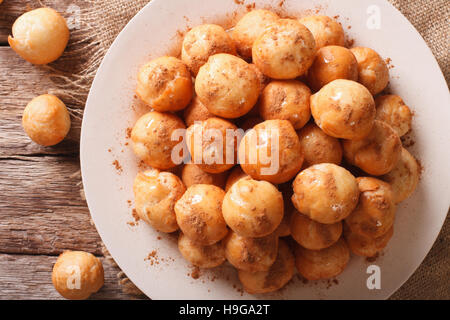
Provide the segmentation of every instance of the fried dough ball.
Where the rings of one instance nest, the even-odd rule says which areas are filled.
[[[413,193],[417,186],[419,181],[421,169],[416,159],[404,148],[402,148],[400,158],[396,165],[390,172],[380,178],[387,182],[391,185],[394,199],[394,202],[397,203],[401,202],[405,200]]]
[[[354,55],[358,63],[358,81],[366,87],[370,91],[372,95],[376,95],[385,89],[388,84],[389,80],[389,70],[385,62],[378,53],[373,50],[369,48],[356,47],[351,49],[350,49]]]
[[[316,91],[320,90],[323,86],[337,79],[344,79],[356,81],[358,80],[358,64],[354,55],[349,49],[339,46],[327,46],[322,48],[317,52],[313,63],[307,74],[308,83],[313,90]]]
[[[188,147],[193,163],[197,164],[203,171],[210,173],[221,173],[233,167],[236,163],[237,145],[238,138],[234,135],[237,131],[237,127],[229,121],[215,117],[213,117],[191,126],[187,129],[186,135]]]
[[[293,183],[293,187],[294,193],[292,197],[292,201],[297,210],[311,219],[317,222],[325,224],[333,224],[340,221],[345,218],[354,210],[357,205],[359,196],[358,186],[355,178],[350,172],[343,168],[334,164],[326,163],[314,165],[300,172],[295,179]]]
[[[326,134],[318,127],[314,123],[310,123],[297,132],[304,155],[304,160],[303,167],[306,168],[312,165],[322,163],[333,163],[339,165],[342,160],[342,147],[339,140]]]
[[[317,50],[323,47],[333,45],[345,47],[345,36],[344,31],[340,23],[330,17],[327,16],[315,15],[301,18],[299,21],[308,28],[313,35],[316,43]]]
[[[194,96],[190,103],[186,108],[184,111],[183,116],[185,122],[187,126],[189,126],[193,125],[195,121],[203,121],[215,116],[215,115],[209,112],[209,111],[203,104],[197,96]]]
[[[96,257],[90,253],[81,251],[65,251],[61,254],[60,254],[53,267],[52,276],[52,281],[55,288],[64,298],[74,300],[82,300],[86,299],[92,294],[100,290],[104,283],[104,270],[101,261]]]
[[[259,238],[249,238],[243,237],[234,232],[231,231],[224,240],[225,244],[225,254],[228,261],[235,267],[240,270],[243,270],[251,272],[266,271],[272,266],[276,259],[278,250],[278,237],[273,233],[267,236]]]
[[[12,37],[8,36],[8,42],[12,49],[24,59],[30,63],[39,65],[43,64],[47,64],[56,60],[63,54],[69,40],[69,30],[65,20],[58,12],[50,8],[39,8],[25,13],[18,18],[14,23],[12,27]]]
[[[253,130],[247,132],[239,145],[239,160],[243,171],[255,179],[268,181],[277,184],[285,182],[289,180],[295,176],[301,168],[303,161],[303,152],[297,135],[291,123],[286,120],[267,120],[255,126]]]
[[[345,224],[344,229],[344,233],[346,241],[351,251],[355,254],[359,256],[368,257],[373,257],[377,255],[380,251],[386,247],[391,238],[393,234],[393,226],[383,235],[379,237],[375,238],[371,238],[353,233]]]
[[[373,128],[367,137],[359,140],[344,140],[342,144],[343,145],[344,155],[347,161],[372,175],[382,175],[391,171],[397,163],[400,157],[402,144],[400,139],[392,127],[381,121],[375,120]]]
[[[23,112],[22,121],[23,128],[29,137],[36,143],[45,146],[52,146],[57,144],[63,140],[69,132],[71,125],[70,115],[64,103],[60,99],[53,95],[48,94],[44,94],[33,99],[29,102]]]
[[[230,187],[224,198],[222,208],[223,216],[228,226],[236,233],[244,237],[256,238],[266,236],[274,232],[281,222],[283,217],[283,197],[276,187],[265,181],[258,181],[251,179],[240,179]]]
[[[358,205],[356,208],[345,220],[351,231],[357,234],[371,238],[377,238],[387,233],[394,223],[396,208],[391,187],[389,184],[378,179],[367,177],[359,177],[357,180],[359,189],[361,192]]]
[[[258,68],[255,64],[251,63],[249,65],[255,72],[260,83],[260,93],[264,90],[265,86],[270,82],[270,78],[263,74]],[[250,110],[248,114],[251,114],[252,110],[251,112]]]
[[[228,192],[228,191],[234,183],[243,178],[250,178],[242,169],[240,166],[236,166],[231,172],[228,177],[226,182],[225,191]]]
[[[253,63],[267,76],[274,79],[293,79],[302,75],[306,72],[313,62],[316,49],[314,38],[311,32],[297,20],[291,19],[279,19],[268,27],[254,43],[252,49]]]
[[[178,228],[174,209],[175,203],[179,200],[186,190],[186,188],[180,178],[169,172],[161,172],[155,168],[144,172],[138,173],[134,181],[133,188],[135,203],[135,208],[139,217],[157,230],[162,232],[169,233],[176,231]]]
[[[310,219],[306,216],[297,212],[293,214],[291,225],[291,235],[294,240],[304,248],[312,250],[320,250],[331,246],[341,237],[342,231],[342,222],[338,222],[333,224],[321,224]]]
[[[181,138],[178,140],[172,141],[171,137],[175,130],[180,129],[185,129],[185,125],[181,119],[174,115],[169,113],[161,113],[156,111],[152,111],[140,117],[133,128],[131,134],[132,147],[135,154],[148,165],[155,168],[163,170],[177,166],[172,160],[172,149],[180,143]]]
[[[200,169],[200,167],[195,164],[191,163],[186,163],[183,168],[181,175],[182,180],[186,187],[189,187],[195,184],[209,184],[214,185],[220,188],[224,187],[227,176],[227,172],[217,173],[219,174],[209,173],[204,171]]]
[[[205,65],[201,67],[195,82],[195,91],[202,103],[207,107],[209,111],[217,116],[227,118],[237,118],[242,116],[250,111],[257,101],[260,91],[261,84],[255,71],[249,64],[240,58],[227,54],[217,54],[210,57]]]
[[[291,226],[293,214],[296,210],[292,203],[291,198],[293,194],[292,183],[291,181],[278,185],[278,190],[282,193],[283,197],[284,205],[284,213],[283,218],[280,224],[274,233],[280,237],[288,237],[291,233]]]
[[[289,120],[295,129],[300,129],[308,122],[311,116],[310,105],[310,101],[311,91],[306,85],[299,81],[295,80],[287,80],[281,81],[279,80],[270,82],[265,88],[260,96],[259,105],[259,111],[262,118],[266,120],[272,120],[276,119],[283,120]]]
[[[385,122],[391,126],[395,130],[400,138],[411,130],[412,117],[412,113],[408,106],[404,102],[399,96],[395,95],[384,95],[378,97],[375,101],[377,109],[376,115],[376,119]]]
[[[191,186],[175,204],[175,210],[177,222],[182,232],[194,242],[204,245],[211,245],[218,242],[225,237],[228,231],[222,212],[222,203],[225,193],[222,189],[213,185],[198,184]]]
[[[242,17],[235,26],[233,30],[231,35],[236,45],[237,51],[244,59],[252,59],[252,47],[254,42],[271,24],[279,19],[277,14],[268,10],[260,9],[258,10],[254,10],[249,12]]]
[[[181,110],[185,108],[191,100],[193,93],[193,88],[192,79],[187,67],[182,61],[174,57],[164,56],[152,60],[141,68],[138,74],[136,92],[140,99],[156,111],[165,112],[173,112]]]
[[[358,83],[350,80],[339,79],[333,81],[326,85],[319,91],[311,97],[311,111],[316,123],[326,134],[337,138],[348,139],[361,139],[368,135],[373,125],[376,112],[374,99],[370,93],[365,87]]]
[[[305,278],[312,281],[316,280],[332,278],[342,273],[346,266],[350,258],[350,251],[345,241],[342,238],[331,246],[327,248],[319,250],[310,250],[297,245],[295,253],[295,262],[298,272]]]
[[[286,242],[280,238],[278,245],[278,254],[276,259],[268,271],[251,272],[242,270],[238,270],[238,275],[245,291],[251,294],[258,294],[267,293],[279,290],[287,284],[293,277],[295,270],[295,261],[294,256]]]
[[[191,263],[195,266],[202,268],[213,268],[218,266],[222,264],[226,259],[225,254],[225,250],[223,241],[220,241],[214,244],[210,245],[203,245],[193,241],[188,237],[181,232],[178,239],[178,246],[179,250],[185,259]]]

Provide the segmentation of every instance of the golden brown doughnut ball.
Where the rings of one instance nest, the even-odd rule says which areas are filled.
[[[315,15],[301,18],[299,22],[304,25],[310,30],[314,37],[316,44],[317,50],[323,47],[332,45],[341,46],[345,46],[345,36],[344,31],[340,23],[333,19],[327,16]]]
[[[251,63],[249,65],[255,72],[260,83],[260,90],[259,92],[261,93],[265,87],[270,81],[270,78],[269,78],[261,72],[255,64]],[[250,110],[248,114],[250,114],[253,112],[251,111]]]
[[[282,193],[283,197],[284,205],[284,213],[283,218],[280,224],[274,233],[280,237],[288,237],[291,233],[291,226],[293,214],[296,210],[292,203],[291,198],[293,194],[292,181],[291,181],[278,185],[278,190]]]
[[[236,45],[237,51],[244,59],[252,59],[252,47],[254,42],[271,24],[279,19],[277,14],[268,10],[260,9],[258,10],[254,10],[249,12],[242,17],[235,26],[233,30],[231,35]]]
[[[377,120],[375,120],[373,128],[367,137],[359,140],[344,140],[342,143],[345,157],[348,162],[360,168],[371,175],[382,175],[391,171],[397,163],[401,154],[401,141],[394,129],[384,122]]]
[[[357,234],[372,238],[377,238],[387,233],[394,223],[396,208],[391,187],[389,184],[378,179],[367,177],[359,177],[357,180],[359,189],[361,192],[358,205],[356,208],[345,220],[351,231]]]
[[[354,55],[349,49],[339,46],[327,46],[322,48],[317,52],[313,63],[307,74],[308,83],[313,91],[318,91],[325,85],[337,79],[344,79],[358,81],[358,64]]]
[[[396,165],[390,172],[380,178],[387,182],[391,185],[394,199],[394,202],[397,203],[401,202],[405,200],[413,193],[417,186],[420,178],[421,169],[416,159],[404,148],[402,148],[400,158]]]
[[[354,55],[358,63],[358,81],[366,87],[370,91],[372,95],[376,95],[385,89],[388,84],[389,80],[389,70],[385,62],[378,53],[373,50],[369,48],[356,47],[351,49],[350,49]]]
[[[346,266],[350,258],[350,251],[345,241],[342,238],[331,246],[327,248],[319,250],[310,250],[297,245],[295,252],[295,262],[298,272],[305,278],[312,281],[316,280],[332,278],[342,273]]]
[[[395,130],[399,137],[403,136],[411,130],[412,117],[412,113],[408,106],[404,102],[399,96],[395,95],[384,95],[378,97],[375,101],[377,109],[376,115],[376,119],[385,122],[391,126]]]
[[[65,20],[58,12],[50,8],[41,8],[29,11],[20,16],[14,23],[12,27],[12,37],[8,36],[8,42],[12,49],[24,59],[31,63],[39,65],[43,64],[47,64],[56,60],[63,54],[69,40],[69,30]]]
[[[185,125],[181,119],[174,115],[169,113],[161,113],[156,111],[152,111],[141,116],[133,127],[131,134],[132,147],[135,154],[148,165],[155,168],[163,170],[177,166],[172,160],[172,149],[179,144],[182,138],[172,141],[171,137],[175,130],[181,129],[185,129]]]
[[[247,178],[246,177],[250,178],[242,169],[240,166],[236,166],[231,172],[228,177],[226,182],[225,191],[228,192],[228,191],[234,183],[243,178]]]
[[[181,58],[195,76],[198,74],[199,70],[208,60],[210,56],[221,53],[227,53],[233,55],[237,54],[234,42],[225,30],[221,26],[213,24],[203,24],[193,28],[186,34],[182,44]]]
[[[92,294],[100,290],[104,283],[104,270],[101,261],[96,257],[90,253],[79,251],[64,251],[58,258],[53,267],[52,276],[52,281],[55,288],[64,298],[74,300],[82,300],[86,299]]]
[[[195,121],[203,121],[208,119],[209,118],[214,117],[216,116],[211,113],[210,113],[208,109],[201,103],[200,99],[196,96],[194,96],[190,103],[186,108],[184,111],[183,116],[185,122],[187,126],[189,126],[193,125]]]
[[[260,69],[262,73],[271,78],[278,79],[293,79],[302,75],[306,72],[313,62],[316,49],[314,38],[309,30],[297,20],[291,19],[279,19],[268,27],[254,43],[252,49],[253,63]]]
[[[144,172],[138,173],[134,181],[133,189],[135,202],[135,208],[139,217],[157,230],[163,232],[170,233],[178,230],[174,208],[176,202],[179,200],[186,190],[186,188],[181,180],[175,174],[168,172],[161,172],[155,168]]]
[[[212,113],[220,117],[229,118],[237,118],[249,112],[257,101],[259,94],[261,85],[255,70],[246,62],[240,58],[227,54],[217,54],[210,57],[205,65],[201,67],[195,82],[195,91],[201,101],[208,109]]]
[[[326,134],[318,127],[314,123],[310,123],[297,132],[304,155],[304,160],[303,167],[306,168],[312,165],[322,163],[333,163],[339,165],[342,160],[342,147],[339,140]]]
[[[227,224],[233,231],[242,236],[254,238],[266,236],[274,232],[281,222],[283,217],[283,197],[276,187],[265,181],[259,181],[251,179],[240,179],[231,186],[224,198],[222,208],[223,216]]]
[[[339,239],[342,233],[342,222],[338,222],[333,224],[321,224],[310,219],[306,216],[297,212],[293,214],[291,225],[291,235],[294,240],[304,248],[312,250],[320,250],[331,246]]]
[[[344,233],[346,241],[351,251],[355,254],[359,256],[368,257],[374,257],[382,250],[386,247],[393,234],[393,226],[385,234],[380,236],[376,238],[371,238],[354,233],[345,225],[344,228]]]
[[[374,99],[370,93],[365,87],[358,83],[350,80],[339,79],[333,81],[326,85],[319,91],[311,97],[311,111],[316,123],[326,134],[337,138],[348,139],[361,139],[368,135],[373,125],[376,112]]]
[[[23,128],[29,137],[36,143],[45,146],[52,146],[57,144],[63,140],[69,132],[71,125],[70,115],[64,103],[60,99],[53,95],[48,94],[44,94],[33,99],[28,103],[23,112],[22,121]]]
[[[295,80],[285,80],[283,81],[277,80],[269,83],[262,92],[259,102],[259,110],[261,117],[267,120],[272,120],[276,119],[283,120],[289,120],[295,129],[300,129],[308,122],[311,116],[310,105],[310,101],[311,91],[306,85],[299,81]]]
[[[198,184],[190,186],[182,197],[176,203],[175,208],[176,218],[181,231],[188,237],[195,242],[205,245],[211,245],[218,242],[225,237],[228,231],[222,212],[222,203],[225,193],[222,189],[213,185]]]
[[[295,263],[294,256],[286,242],[280,238],[278,245],[278,254],[276,259],[270,269],[266,271],[252,272],[241,270],[238,271],[238,275],[245,291],[251,294],[258,294],[267,293],[279,290],[287,284],[293,277],[295,270]]]
[[[325,224],[333,224],[340,221],[348,216],[355,208],[358,202],[359,194],[358,186],[355,178],[350,172],[343,168],[334,164],[326,163],[314,165],[300,172],[295,179],[293,183],[294,193],[292,197],[292,201],[297,210],[311,219],[317,222]]]
[[[214,185],[220,188],[224,187],[227,176],[227,172],[217,173],[219,174],[209,173],[204,171],[200,169],[200,167],[192,163],[188,163],[183,166],[181,176],[182,180],[186,187],[189,187],[195,184],[209,184]]]
[[[191,76],[185,64],[180,60],[174,57],[164,56],[153,60],[148,63],[141,68],[138,74],[136,92],[140,99],[157,111],[164,112],[168,111],[173,112],[181,110],[185,108],[191,100],[193,93],[193,86]]]
[[[276,259],[278,250],[278,237],[273,233],[267,236],[259,238],[251,238],[243,237],[234,232],[231,231],[224,240],[225,246],[225,254],[228,261],[235,267],[240,270],[243,270],[251,272],[266,271],[272,266]]]
[[[233,167],[236,163],[237,145],[237,137],[233,135],[236,133],[237,127],[229,121],[215,117],[213,117],[199,123],[196,123],[188,128],[186,133],[186,137],[189,151],[191,155],[192,162],[199,166],[203,171],[211,173],[221,173]]]
[[[291,123],[286,120],[267,120],[257,125],[250,131],[246,133],[239,146],[239,160],[243,171],[255,179],[268,181],[277,184],[285,182],[289,180],[295,176],[301,168],[303,161],[303,152],[297,135]]]
[[[218,266],[222,264],[226,259],[225,254],[225,250],[223,241],[220,241],[214,244],[210,245],[203,245],[193,241],[182,233],[180,233],[178,240],[178,246],[179,250],[185,259],[191,263],[195,266],[202,268],[213,268]]]

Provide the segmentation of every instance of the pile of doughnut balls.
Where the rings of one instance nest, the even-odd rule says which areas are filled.
[[[338,275],[345,269],[351,254],[372,258],[386,246],[393,234],[393,226],[397,204],[407,198],[417,186],[420,170],[418,163],[402,145],[400,137],[411,130],[412,113],[399,96],[379,94],[388,86],[389,74],[387,65],[377,52],[369,48],[347,48],[343,27],[330,17],[317,15],[296,19],[285,19],[268,10],[254,10],[244,15],[230,31],[214,24],[205,24],[194,27],[185,34],[179,58],[168,56],[159,57],[142,66],[137,77],[137,95],[151,110],[138,119],[131,132],[132,147],[138,159],[150,167],[138,173],[133,186],[135,207],[139,217],[158,231],[168,233],[179,232],[178,247],[184,258],[199,268],[215,268],[226,261],[237,269],[239,278],[245,290],[250,294],[273,292],[287,284],[296,271],[307,280],[329,279]],[[224,159],[219,163],[191,161],[181,166],[175,164],[170,154],[181,140],[171,141],[172,133],[178,129],[186,129],[186,145],[190,154],[219,155]],[[254,129],[257,140],[250,139],[248,130],[241,140],[221,145],[206,136],[207,129],[218,129],[226,142],[226,129]],[[271,153],[271,130],[279,131],[278,170],[271,173],[261,170],[270,166],[263,157]],[[193,132],[200,132],[203,138],[201,143],[194,143]],[[247,161],[253,156],[257,161]],[[231,164],[225,159],[235,159]]]
[[[12,35],[8,39],[11,48],[24,59],[32,64],[39,65],[47,64],[56,60],[63,54],[69,39],[69,29],[65,20],[59,13],[50,8],[40,8],[25,13],[16,20],[12,28]],[[65,251],[58,258],[53,268],[52,281],[55,288],[62,296],[68,299],[86,299],[93,293],[97,292],[104,285],[104,271],[101,261],[90,253],[79,251]],[[32,99],[24,109],[22,120],[23,127],[27,135],[36,143],[43,146],[52,146],[61,142],[69,132],[71,125],[70,115],[66,106],[57,96],[49,94],[45,94]]]

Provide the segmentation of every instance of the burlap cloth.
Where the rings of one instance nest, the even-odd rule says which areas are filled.
[[[81,11],[81,29],[72,31],[70,44],[64,56],[50,67],[54,72],[54,80],[60,89],[56,92],[66,100],[73,116],[81,119],[83,110],[76,106],[84,106],[85,100],[95,73],[104,55],[117,35],[127,23],[149,0],[85,0],[91,5]],[[449,46],[449,21],[450,5],[448,0],[388,0],[407,17],[423,37],[433,52],[438,61],[448,84],[450,75]],[[450,282],[449,221],[448,217],[438,239],[422,264],[409,280],[393,295],[390,299],[450,299]],[[138,296],[142,295],[124,275],[122,271],[118,275],[120,282],[126,292]],[[110,256],[105,249],[106,256]]]

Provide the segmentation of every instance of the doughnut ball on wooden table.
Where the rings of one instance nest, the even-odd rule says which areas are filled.
[[[198,165],[192,163],[188,163],[183,166],[181,176],[182,180],[186,187],[189,187],[195,184],[209,184],[214,185],[220,188],[223,188],[228,174],[227,172],[223,172],[215,174],[216,173],[209,173],[202,170]]]
[[[291,19],[279,19],[268,27],[254,43],[252,49],[253,63],[267,76],[274,79],[294,79],[304,74],[312,64],[316,50],[316,45],[313,36],[309,30],[297,20]]]
[[[155,59],[144,65],[140,70],[138,74],[136,92],[140,99],[150,106],[154,110],[162,112],[174,112],[184,109],[189,103],[193,94],[193,87],[191,75],[186,66],[182,61],[174,57],[164,56]]]
[[[195,266],[202,268],[212,268],[216,267],[220,265],[226,260],[225,255],[225,250],[223,241],[217,242],[211,245],[203,245],[196,242],[192,240],[181,232],[178,239],[178,246],[179,250],[185,259],[191,263]]]
[[[299,21],[308,28],[313,35],[315,40],[317,50],[323,47],[333,45],[345,47],[345,34],[343,29],[341,25],[335,20],[330,17],[321,15],[314,15],[301,18]]]
[[[385,62],[377,52],[369,48],[359,47],[354,48],[350,49],[354,55],[358,63],[358,81],[366,87],[370,91],[372,95],[376,95],[382,91],[386,88],[389,82],[389,70]]]
[[[63,54],[69,40],[69,30],[65,19],[57,12],[50,8],[41,8],[29,11],[20,16],[14,23],[12,27],[12,36],[8,36],[8,42],[12,49],[24,59],[31,63],[39,65],[43,64],[47,64],[56,60]]]
[[[350,172],[343,168],[334,164],[326,163],[314,165],[300,172],[295,179],[293,183],[294,193],[292,197],[292,201],[297,210],[311,219],[317,222],[325,224],[333,224],[342,220],[348,216],[354,210],[358,203],[359,191],[356,178]]]
[[[412,113],[408,106],[404,102],[399,96],[395,95],[384,95],[376,98],[375,101],[377,109],[376,115],[376,119],[385,122],[391,126],[395,130],[400,138],[411,130],[412,117]]]
[[[376,238],[372,238],[361,235],[354,233],[344,224],[344,235],[347,243],[351,251],[355,254],[359,256],[368,257],[375,257],[379,252],[385,248],[392,237],[393,233],[393,226],[384,234]]]
[[[185,122],[186,125],[189,126],[193,125],[195,121],[203,121],[209,119],[207,118],[215,117],[215,115],[209,112],[209,110],[201,102],[199,98],[195,95],[188,106],[184,109],[183,118]]]
[[[52,281],[55,288],[64,298],[74,300],[83,300],[100,290],[104,283],[104,270],[101,261],[96,257],[90,253],[79,251],[65,251],[61,254],[60,254],[53,267],[52,276]]]

